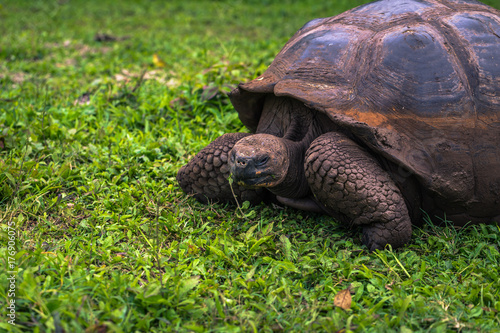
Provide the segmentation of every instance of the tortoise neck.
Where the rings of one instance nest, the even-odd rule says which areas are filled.
[[[297,121],[292,121],[288,130],[284,137],[281,139],[287,150],[287,155],[290,162],[286,175],[281,183],[268,189],[276,195],[287,198],[302,198],[310,195],[311,191],[305,174],[304,163],[305,155],[307,150],[315,139],[325,132],[331,131],[334,126],[327,117],[313,110],[307,110],[306,119],[297,118]],[[305,108],[308,107],[301,105]]]
[[[288,139],[282,139],[287,149],[287,156],[290,162],[286,175],[280,183],[272,187],[268,188],[275,195],[287,198],[301,198],[310,194],[310,189],[306,177],[305,178],[304,161],[305,153],[310,143],[303,141],[296,142]]]
[[[278,185],[267,188],[273,193],[279,196],[287,198],[301,198],[310,195],[310,189],[305,175],[304,164],[305,153],[311,144],[313,140],[325,132],[330,131],[334,125],[327,116],[306,106],[303,102],[289,97],[278,97],[271,94],[266,100],[263,110],[261,119],[257,133],[265,133],[280,138],[286,147],[289,164],[286,174],[282,181]]]
[[[273,135],[277,137],[297,142],[302,140],[310,129],[313,117],[313,111],[305,106],[303,102],[297,100],[289,97],[280,97],[269,94],[264,103],[262,113],[256,133],[264,133]]]

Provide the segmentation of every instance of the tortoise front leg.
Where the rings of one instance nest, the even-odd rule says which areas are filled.
[[[203,203],[207,203],[211,201],[226,203],[235,203],[235,197],[240,201],[250,201],[253,205],[262,201],[267,191],[264,189],[248,189],[233,183],[234,196],[228,180],[230,173],[228,162],[228,155],[235,143],[244,137],[251,134],[245,133],[229,133],[219,137],[202,150],[187,164],[178,171],[177,180],[182,190],[188,194],[192,194],[197,200]]]
[[[384,248],[386,244],[390,244],[394,248],[402,246],[410,240],[412,231],[410,217],[402,194],[390,176],[370,154],[349,138],[341,133],[329,132],[317,138],[311,145],[306,153],[305,166],[305,173],[312,191],[317,199],[335,216],[339,213],[347,219],[351,224],[363,226],[363,242],[371,251]]]

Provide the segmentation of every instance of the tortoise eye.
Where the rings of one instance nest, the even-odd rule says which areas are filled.
[[[260,167],[264,165],[268,162],[269,158],[269,156],[264,156],[266,157],[260,158],[257,162],[256,160],[255,166],[259,166]]]

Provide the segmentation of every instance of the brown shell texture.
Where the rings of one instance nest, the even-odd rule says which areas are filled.
[[[334,17],[313,20],[300,29],[287,43],[264,74],[249,82],[240,85],[230,96],[242,122],[253,131],[257,127],[264,95],[290,96],[321,112],[326,113],[332,121],[347,129],[366,144],[373,151],[400,165],[402,172],[414,173],[426,187],[446,200],[466,202],[471,214],[487,215],[483,207],[500,207],[500,11],[475,1],[459,0],[382,0],[358,7]]]

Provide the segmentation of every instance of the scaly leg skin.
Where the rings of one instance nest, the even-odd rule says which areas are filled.
[[[389,175],[371,155],[342,133],[330,132],[319,136],[311,145],[306,153],[305,166],[305,173],[312,191],[319,202],[323,204],[334,216],[340,214],[353,224],[363,226],[363,234],[362,241],[371,251],[384,248],[388,243],[394,248],[402,246],[410,240],[412,231],[410,217],[402,194]]]
[[[211,201],[225,203],[234,203],[235,199],[228,180],[230,173],[228,163],[228,155],[235,143],[244,137],[250,135],[246,133],[229,133],[219,137],[202,150],[187,164],[178,171],[177,180],[183,191],[194,196],[199,201],[203,203],[207,203]],[[233,183],[234,194],[240,203],[248,200],[253,204],[257,204],[263,200],[266,194],[266,189],[248,189]]]

